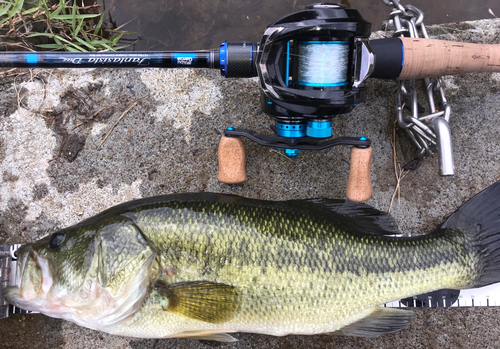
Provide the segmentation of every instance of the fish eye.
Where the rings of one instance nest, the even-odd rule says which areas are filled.
[[[64,242],[66,237],[66,233],[62,231],[60,231],[52,234],[49,241],[49,247],[54,250],[55,249],[59,248],[63,242]]]

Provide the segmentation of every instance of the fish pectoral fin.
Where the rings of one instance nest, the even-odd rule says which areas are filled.
[[[160,283],[156,283],[155,288],[161,296],[166,297],[168,301],[167,306],[163,308],[171,313],[202,321],[212,323],[221,323],[229,320],[234,316],[239,304],[239,295],[236,287],[222,283],[206,281],[194,281],[192,282],[182,282],[169,285],[164,285]]]
[[[167,338],[187,338],[201,340],[205,340],[223,342],[236,342],[239,340],[226,333],[213,332],[207,331],[186,331],[172,336]]]
[[[396,332],[401,330],[409,326],[413,319],[413,311],[400,309],[376,307],[370,315],[358,321],[344,327],[339,330],[343,335],[362,337],[377,337],[384,334]]]

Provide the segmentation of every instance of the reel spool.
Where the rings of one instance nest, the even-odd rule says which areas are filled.
[[[262,105],[264,112],[285,122],[292,118],[302,118],[306,120],[330,120],[336,115],[350,112],[357,104],[366,100],[366,88],[360,84],[373,68],[373,55],[368,45],[368,40],[371,30],[371,24],[365,21],[356,9],[348,9],[341,5],[331,4],[314,4],[303,10],[284,17],[267,28],[262,38],[256,60],[257,71],[262,92]],[[314,127],[310,127],[311,133],[306,136],[315,136]],[[369,58],[364,63],[361,59],[362,53]]]
[[[374,56],[368,44],[368,39],[371,32],[371,24],[363,19],[357,10],[348,9],[341,5],[321,3],[309,6],[302,10],[286,16],[272,24],[266,29],[256,53],[252,52],[261,90],[261,101],[262,111],[276,119],[276,125],[271,127],[276,136],[265,135],[248,130],[229,128],[224,132],[224,139],[231,137],[245,137],[261,145],[283,149],[288,157],[295,157],[303,150],[319,150],[342,144],[354,146],[351,161],[351,173],[347,191],[351,200],[363,201],[371,197],[370,166],[371,152],[370,141],[364,137],[344,137],[326,140],[332,136],[332,119],[337,115],[350,112],[356,105],[366,100],[366,89],[363,84],[364,79],[374,70]],[[240,183],[246,180],[246,176],[232,176],[219,172],[219,178],[238,178],[229,183]],[[231,168],[226,163],[231,161],[219,157],[219,168]],[[240,163],[233,168],[244,168],[244,164]],[[244,150],[237,151],[244,154]]]

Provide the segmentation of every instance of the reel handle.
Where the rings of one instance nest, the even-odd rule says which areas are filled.
[[[223,183],[230,184],[236,184],[245,182],[247,180],[245,164],[245,150],[241,137],[235,136],[230,137],[223,135],[220,141],[218,151],[218,163],[219,165],[218,180]]]
[[[352,147],[351,151],[350,168],[349,176],[346,191],[346,195],[349,200],[356,202],[361,202],[370,198],[372,189],[371,182],[371,173],[370,169],[371,165],[372,149],[371,146],[367,148]]]

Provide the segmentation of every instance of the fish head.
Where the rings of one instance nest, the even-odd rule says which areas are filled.
[[[138,310],[149,288],[150,277],[155,253],[142,234],[137,228],[127,223],[117,222],[102,227],[78,226],[58,231],[34,243],[21,246],[17,252],[16,284],[4,289],[3,296],[10,303],[23,309],[40,312],[50,316],[69,320],[86,327],[97,329],[103,329],[123,320]]]

